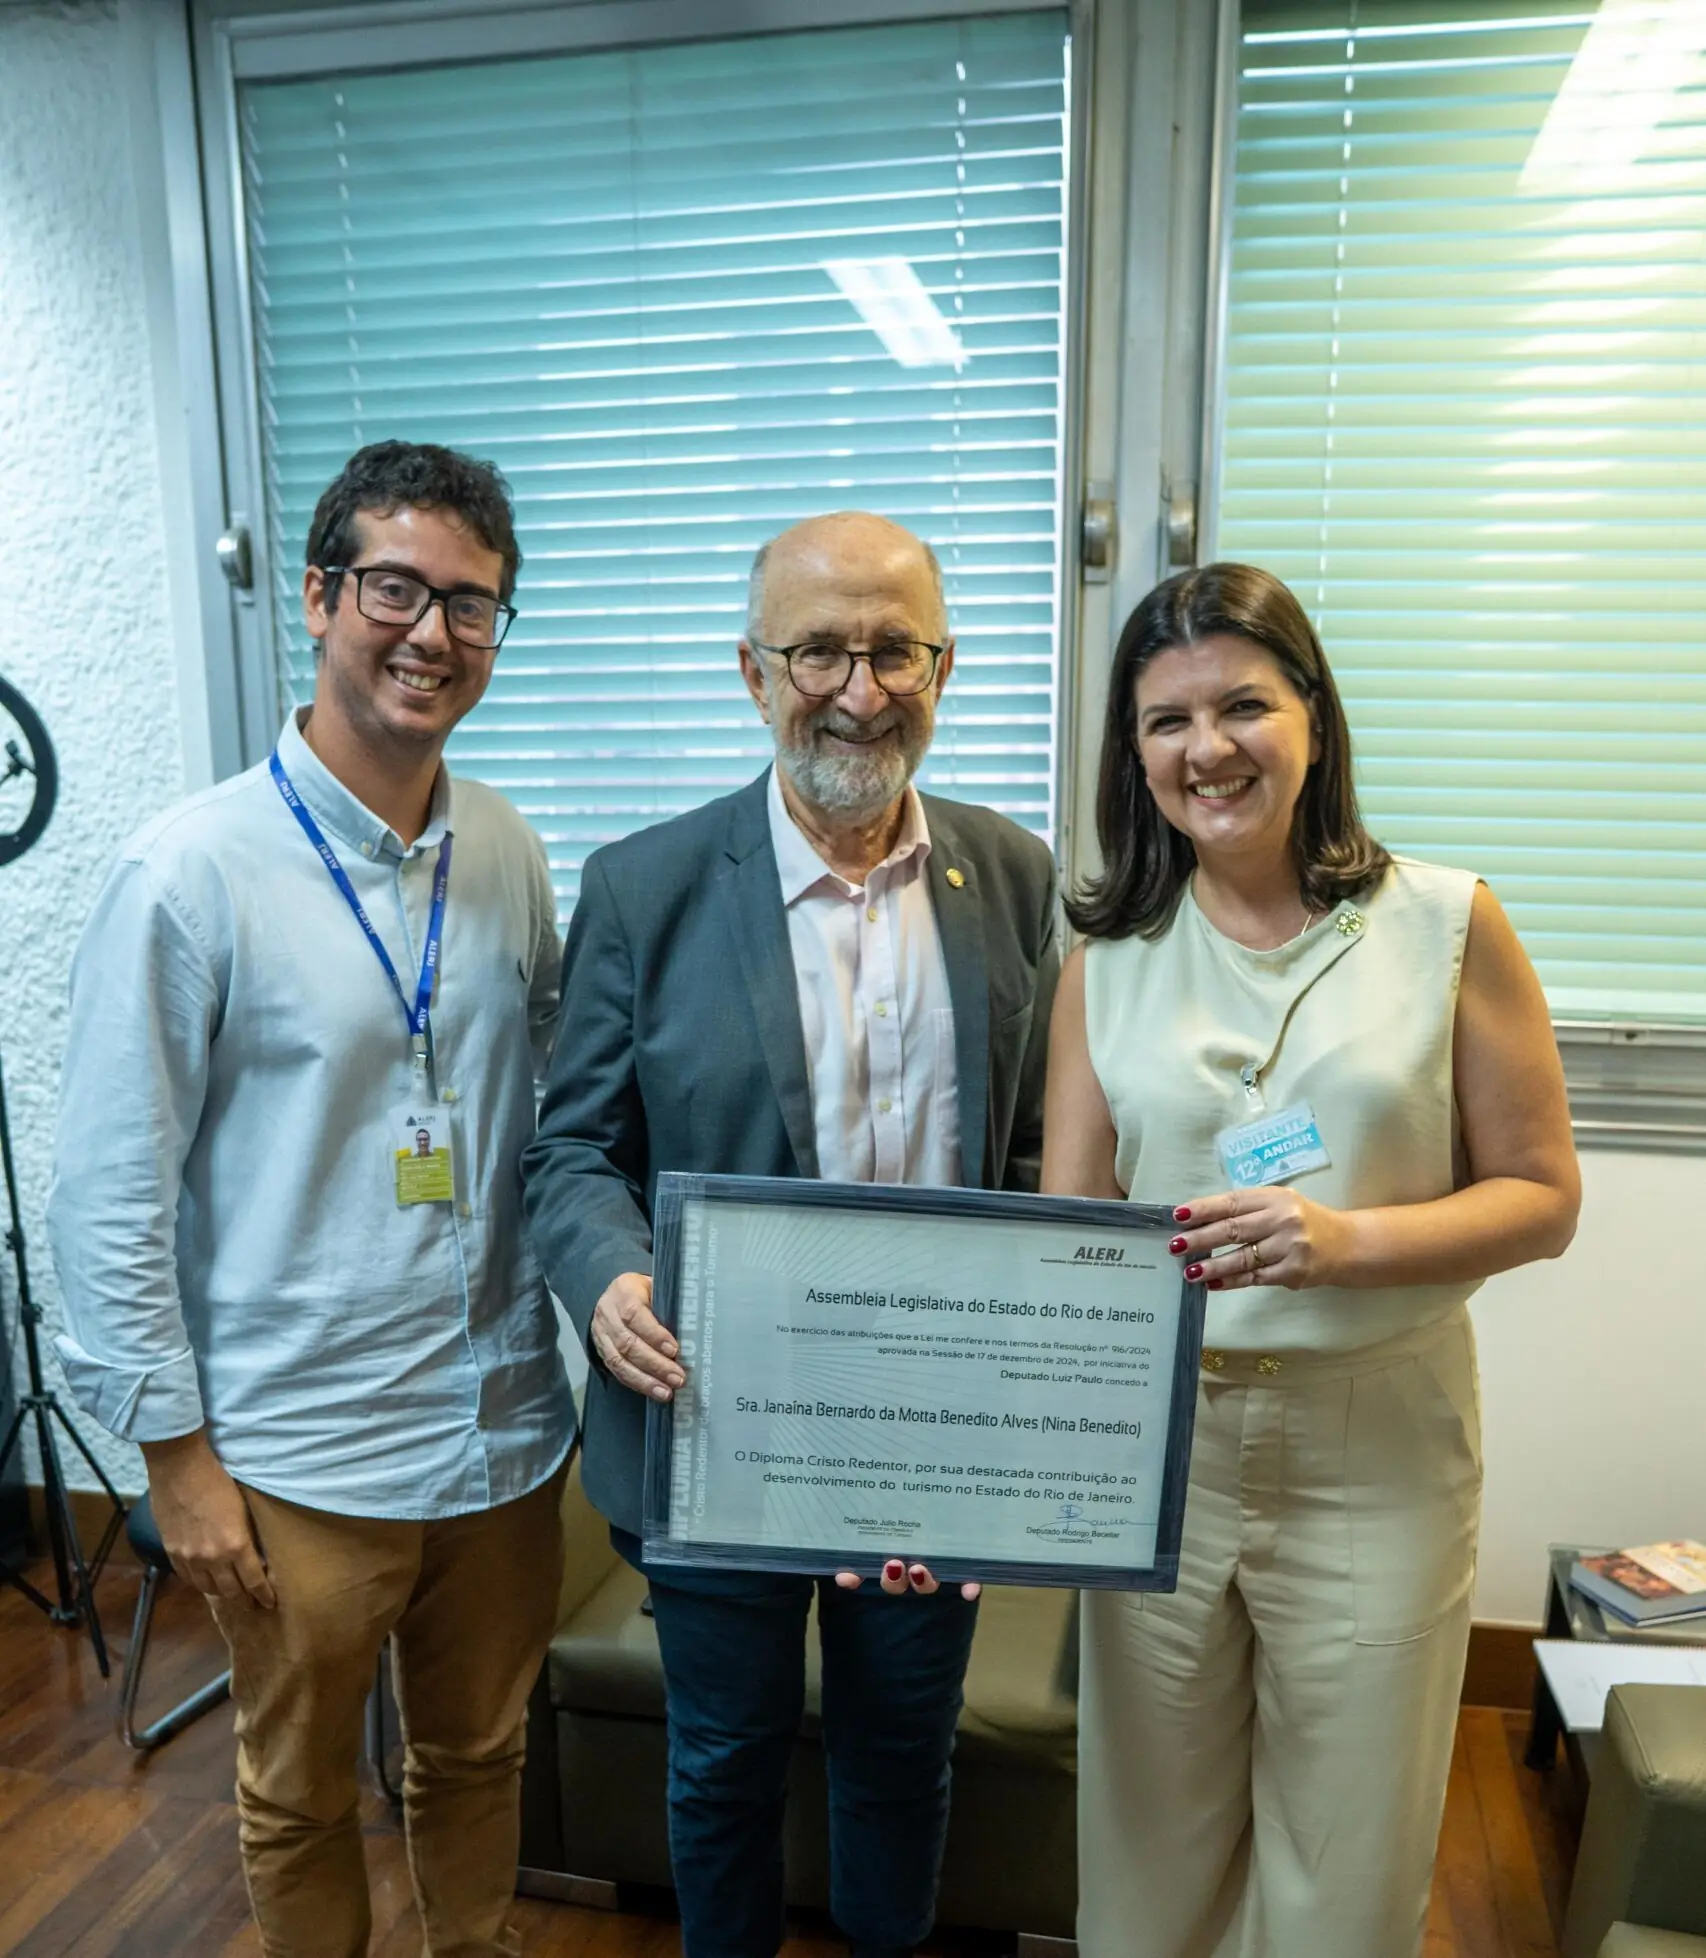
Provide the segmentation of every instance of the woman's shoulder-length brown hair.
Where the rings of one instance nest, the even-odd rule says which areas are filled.
[[[1281,581],[1257,567],[1220,562],[1176,575],[1156,587],[1134,610],[1119,639],[1110,679],[1095,815],[1104,869],[1066,902],[1067,916],[1078,931],[1091,938],[1156,937],[1166,930],[1197,861],[1192,843],[1165,820],[1148,786],[1138,753],[1136,693],[1138,678],[1152,659],[1169,650],[1192,647],[1215,635],[1235,635],[1269,650],[1314,715],[1322,751],[1306,777],[1295,814],[1292,844],[1302,895],[1312,911],[1324,911],[1368,893],[1392,862],[1389,854],[1363,827],[1355,795],[1349,732],[1344,710],[1319,640],[1296,598]]]

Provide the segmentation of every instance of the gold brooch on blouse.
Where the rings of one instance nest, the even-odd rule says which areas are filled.
[[[1337,919],[1337,929],[1340,934],[1348,938],[1360,933],[1366,922],[1364,915],[1352,905],[1341,912]]]

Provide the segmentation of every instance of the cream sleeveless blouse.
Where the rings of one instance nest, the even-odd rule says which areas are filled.
[[[1220,934],[1205,918],[1188,887],[1163,938],[1091,941],[1085,967],[1088,1048],[1115,1122],[1117,1176],[1131,1200],[1175,1204],[1229,1187],[1214,1141],[1217,1132],[1309,1103],[1332,1164],[1291,1179],[1299,1193],[1336,1209],[1410,1203],[1448,1195],[1464,1181],[1452,1083],[1453,1027],[1475,877],[1463,871],[1398,858],[1375,893],[1356,905],[1347,902],[1285,946],[1253,951]],[[1369,1289],[1255,1287],[1208,1295],[1206,1345],[1236,1351],[1352,1353],[1452,1316],[1477,1287],[1455,1284]]]

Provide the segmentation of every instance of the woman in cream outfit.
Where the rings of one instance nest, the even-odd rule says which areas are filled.
[[[1481,1471],[1476,1373],[1466,1301],[1486,1275],[1565,1249],[1580,1196],[1561,1072],[1539,983],[1498,903],[1470,873],[1390,857],[1361,827],[1344,714],[1318,641],[1290,591],[1251,567],[1218,564],[1169,580],[1143,601],[1122,635],[1111,680],[1097,818],[1105,869],[1070,911],[1089,942],[1068,960],[1053,1021],[1043,1188],[1178,1205],[1174,1254],[1210,1291],[1178,1591],[1174,1595],[1097,1592],[1085,1597],[1080,1725],[1080,1946],[1085,1958],[1411,1958],[1421,1942],[1467,1640]]]

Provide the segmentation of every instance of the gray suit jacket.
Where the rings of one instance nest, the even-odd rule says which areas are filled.
[[[585,1343],[598,1297],[620,1272],[651,1270],[651,1211],[660,1171],[811,1177],[819,1175],[805,1050],[788,931],[767,815],[767,773],[745,789],[597,851],[588,859],[565,950],[559,1027],[538,1133],[523,1155],[524,1203],[534,1250]],[[970,1186],[1034,1190],[1039,1177],[1047,1027],[1058,969],[1053,862],[1040,841],[988,809],[925,796],[932,847],[926,865],[954,1009],[964,1182]],[[639,1533],[646,1401],[607,1377],[591,1346],[582,1474],[590,1500],[617,1526]]]

